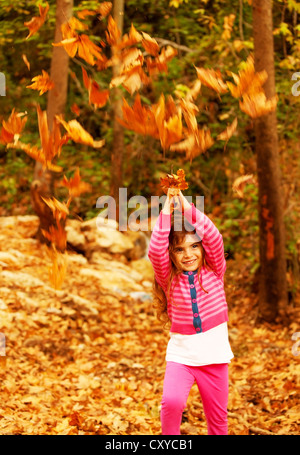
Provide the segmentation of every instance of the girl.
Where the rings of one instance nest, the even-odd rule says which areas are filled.
[[[179,435],[182,416],[192,384],[196,381],[201,396],[209,435],[227,435],[228,369],[228,364],[233,357],[229,343],[227,327],[228,315],[223,281],[226,266],[222,236],[209,218],[186,199],[180,191],[177,198],[179,203],[174,211],[172,204],[172,192],[169,188],[166,201],[152,232],[148,254],[154,270],[154,293],[158,308],[158,316],[169,320],[171,327],[166,356],[166,368],[164,381],[161,414],[162,435]],[[180,217],[176,216],[180,212]]]

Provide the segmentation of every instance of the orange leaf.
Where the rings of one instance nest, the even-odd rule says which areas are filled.
[[[38,122],[41,144],[45,158],[45,162],[47,163],[51,162],[54,157],[60,155],[62,146],[66,141],[61,136],[60,130],[60,126],[56,118],[54,118],[53,124],[51,132],[49,131],[48,124],[47,112],[42,110],[38,104],[37,108]]]
[[[168,47],[162,49],[159,55],[154,59],[150,57],[147,58],[146,61],[147,68],[150,76],[157,74],[161,72],[167,72],[168,70],[167,64],[173,57],[177,55],[177,50],[170,46],[166,46]]]
[[[28,69],[29,71],[30,69],[30,64],[28,60],[26,55],[24,54],[22,54],[22,58]]]
[[[82,66],[83,79],[85,87],[88,89],[89,95],[89,104],[92,104],[97,107],[102,107],[107,103],[109,96],[109,90],[105,90],[101,91],[99,86],[96,81],[92,80],[88,75],[85,69]]]
[[[142,32],[143,39],[142,42],[142,46],[144,47],[145,51],[149,53],[150,55],[157,56],[159,52],[159,46],[156,40],[146,33],[144,32]]]
[[[101,2],[97,9],[97,13],[101,13],[99,14],[103,17],[106,17],[110,12],[112,8],[112,3],[110,2]]]
[[[250,56],[247,61],[243,69],[237,75],[231,72],[228,73],[233,77],[236,86],[230,82],[226,82],[233,97],[239,98],[246,94],[249,94],[257,92],[262,91],[262,86],[265,82],[267,80],[268,76],[266,71],[262,71],[258,73],[255,72],[254,64],[254,60],[252,56]]]
[[[174,174],[167,174],[167,176],[163,178],[162,177],[160,178],[161,182],[161,186],[164,192],[167,194],[169,188],[171,188],[179,190],[183,190],[188,189],[188,184],[185,180],[185,173],[183,169],[179,169],[176,175]]]
[[[72,17],[69,21],[63,24],[61,28],[63,40],[57,43],[52,43],[53,46],[63,46],[70,57],[74,57],[78,51],[79,58],[80,57],[93,66],[95,63],[95,58],[100,60],[104,57],[101,52],[101,48],[94,44],[87,35],[83,34],[79,35],[75,30],[84,30],[88,28],[87,26],[74,17]]]
[[[2,127],[0,137],[0,142],[7,144],[13,142],[13,140],[18,140],[19,137],[24,127],[27,120],[27,116],[24,116],[24,113],[15,113],[15,107],[13,109],[10,116],[7,121],[3,120],[2,123]]]
[[[121,48],[134,45],[142,41],[143,38],[141,34],[137,31],[133,25],[132,23],[131,26],[130,31],[128,35],[126,34],[123,36],[122,41],[120,44],[120,46]]]
[[[212,69],[208,69],[200,68],[195,67],[197,74],[198,77],[201,82],[204,85],[214,90],[218,93],[226,93],[228,90],[227,86],[224,82],[221,75],[220,71],[216,71]]]
[[[55,219],[58,220],[65,219],[69,212],[68,206],[64,203],[61,203],[60,201],[53,197],[51,200],[51,198],[47,198],[41,197],[45,203],[46,203],[53,213]]]
[[[221,140],[228,141],[232,136],[236,130],[237,126],[237,118],[235,118],[231,125],[230,125],[221,133],[217,136],[217,140]]]
[[[47,2],[45,7],[42,7],[39,3],[39,8],[40,16],[36,17],[33,17],[30,21],[24,22],[24,25],[29,28],[29,33],[27,37],[25,38],[27,39],[37,32],[44,23],[49,9],[49,5]]]
[[[105,32],[107,41],[109,45],[113,46],[117,45],[121,37],[121,33],[118,27],[117,26],[116,22],[111,15],[110,17],[109,15],[108,22],[107,31]]]
[[[240,104],[240,109],[252,118],[256,118],[263,115],[267,114],[275,110],[277,103],[279,97],[275,96],[268,101],[264,92],[260,91],[260,92],[248,94],[243,95],[243,97],[239,104]]]
[[[36,90],[40,90],[39,95],[41,95],[49,90],[53,89],[54,88],[54,84],[52,80],[50,79],[49,75],[46,71],[42,70],[42,75],[37,76],[32,79],[33,83],[31,85],[27,86],[26,87],[26,88],[30,88]]]
[[[142,106],[140,96],[141,95],[137,94],[134,103],[131,108],[124,97],[122,109],[123,113],[123,120],[119,119],[118,120],[123,126],[138,133],[151,136],[155,138],[159,138],[159,134],[155,119],[154,114],[150,108]]]
[[[8,144],[7,148],[18,148],[22,150],[29,156],[35,160],[41,162],[43,165],[43,167],[55,172],[61,172],[62,168],[59,166],[52,164],[51,161],[48,161],[45,156],[43,149],[39,149],[38,146],[31,146],[30,144],[26,144],[19,141],[18,141],[14,144]]]
[[[171,146],[170,149],[172,151],[186,152],[186,156],[191,162],[193,158],[203,153],[214,144],[214,141],[209,130],[200,129],[202,130],[197,130],[196,134],[190,134],[186,139],[179,143]]]
[[[244,196],[244,189],[246,184],[249,183],[255,183],[254,177],[251,173],[251,175],[244,175],[237,178],[234,182],[232,186],[232,189],[237,193],[240,198],[243,198]]]
[[[49,279],[51,283],[55,289],[60,289],[64,281],[67,269],[67,255],[60,252],[59,251],[64,252],[66,248],[66,232],[60,228],[56,229],[52,226],[49,228],[52,228],[49,233],[44,230],[42,230],[45,237],[49,239],[52,243],[52,248],[48,249],[48,253],[52,261],[52,265],[49,269]],[[56,244],[59,250],[58,252],[56,248]]]
[[[85,192],[90,192],[92,188],[90,184],[86,183],[81,180],[80,173],[79,169],[77,169],[73,178],[72,179],[71,177],[69,181],[65,175],[62,182],[62,185],[68,188],[69,192],[69,196],[73,198]]]
[[[165,98],[162,94],[157,105],[152,106],[152,110],[154,114],[159,133],[162,148],[165,150],[169,148],[171,144],[178,142],[182,137],[182,116],[181,109],[176,106],[172,97],[170,95],[168,98],[167,103],[165,103]]]
[[[80,110],[79,106],[75,103],[73,103],[71,107],[71,111],[78,116],[80,115]]]
[[[67,134],[64,136],[65,140],[70,139],[77,143],[80,143],[90,145],[95,148],[99,148],[103,146],[105,142],[104,140],[94,141],[93,137],[82,127],[78,121],[74,119],[68,122],[64,121],[61,115],[55,115],[57,121],[62,124],[67,131]]]

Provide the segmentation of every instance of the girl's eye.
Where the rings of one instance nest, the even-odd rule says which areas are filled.
[[[177,253],[182,252],[182,249],[181,248],[177,248],[175,251],[175,253]]]
[[[191,247],[194,248],[198,248],[199,245],[197,244],[195,244]]]

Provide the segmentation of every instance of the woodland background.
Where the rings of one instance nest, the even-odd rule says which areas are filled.
[[[146,255],[150,232],[136,234],[126,233],[112,238],[112,231],[100,231],[90,226],[99,212],[95,204],[99,197],[111,193],[113,163],[111,159],[114,139],[113,105],[110,101],[98,110],[89,105],[78,57],[69,62],[68,93],[65,110],[67,119],[74,118],[74,106],[78,107],[80,124],[97,140],[105,139],[105,145],[99,149],[72,142],[66,144],[56,162],[63,170],[54,181],[57,200],[66,200],[66,188],[60,184],[63,176],[70,180],[79,166],[82,180],[91,184],[91,191],[73,199],[67,224],[69,258],[65,277],[59,290],[53,287],[49,278],[49,258],[46,247],[35,236],[39,223],[32,206],[30,193],[34,175],[35,161],[23,151],[0,144],[0,281],[0,331],[6,335],[6,356],[1,358],[0,434],[160,434],[159,412],[164,368],[164,356],[168,335],[156,319],[151,298],[151,271]],[[300,3],[292,0],[273,1],[274,47],[278,132],[286,240],[288,299],[288,319],[267,322],[259,317],[258,296],[259,257],[258,190],[255,180],[245,185],[239,194],[233,188],[236,179],[249,174],[256,175],[256,156],[253,120],[239,110],[238,105],[229,95],[220,97],[204,87],[198,102],[202,122],[217,130],[231,118],[238,116],[238,128],[225,146],[219,142],[189,162],[182,153],[163,152],[159,140],[124,129],[122,186],[127,188],[128,196],[141,195],[150,200],[151,195],[162,195],[160,178],[171,172],[184,169],[189,186],[187,194],[202,194],[205,198],[205,211],[222,231],[227,257],[226,284],[230,318],[229,327],[230,340],[235,357],[230,366],[229,434],[299,434],[299,357],[292,334],[300,332],[299,311],[300,307],[299,270],[300,261],[299,156],[299,97],[292,95],[292,76],[300,67]],[[163,43],[167,39],[179,52],[168,64],[168,72],[162,72],[140,91],[142,102],[151,105],[162,94],[186,93],[195,79],[194,65],[235,72],[253,50],[252,15],[251,1],[195,0],[127,1],[124,10],[124,33],[128,33],[131,25]],[[28,30],[24,23],[38,14],[38,1],[0,1],[0,69],[6,76],[6,96],[1,98],[0,121],[7,119],[13,109],[29,114],[22,138],[27,143],[36,144],[40,141],[36,111],[37,102],[45,111],[48,96],[27,88],[34,76],[50,70],[55,26],[55,2],[51,0],[47,19],[39,31],[27,40]],[[182,432],[189,434],[204,434],[206,430],[202,406],[193,387],[183,419]],[[97,42],[104,38],[107,21],[95,17],[87,21],[90,38]],[[94,72],[93,76],[102,89],[108,88],[112,75],[111,70]],[[73,13],[98,7],[98,1],[74,1]],[[126,90],[120,89],[131,105],[134,99]],[[226,29],[225,24],[233,13],[232,26]],[[30,63],[30,70],[22,57],[24,53]]]

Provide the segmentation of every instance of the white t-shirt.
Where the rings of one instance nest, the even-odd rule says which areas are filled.
[[[224,363],[230,363],[230,360],[234,357],[229,343],[228,334],[227,321],[207,331],[191,335],[187,335],[176,333],[171,333],[167,348],[166,357],[166,361],[171,361],[192,366],[197,366]]]

